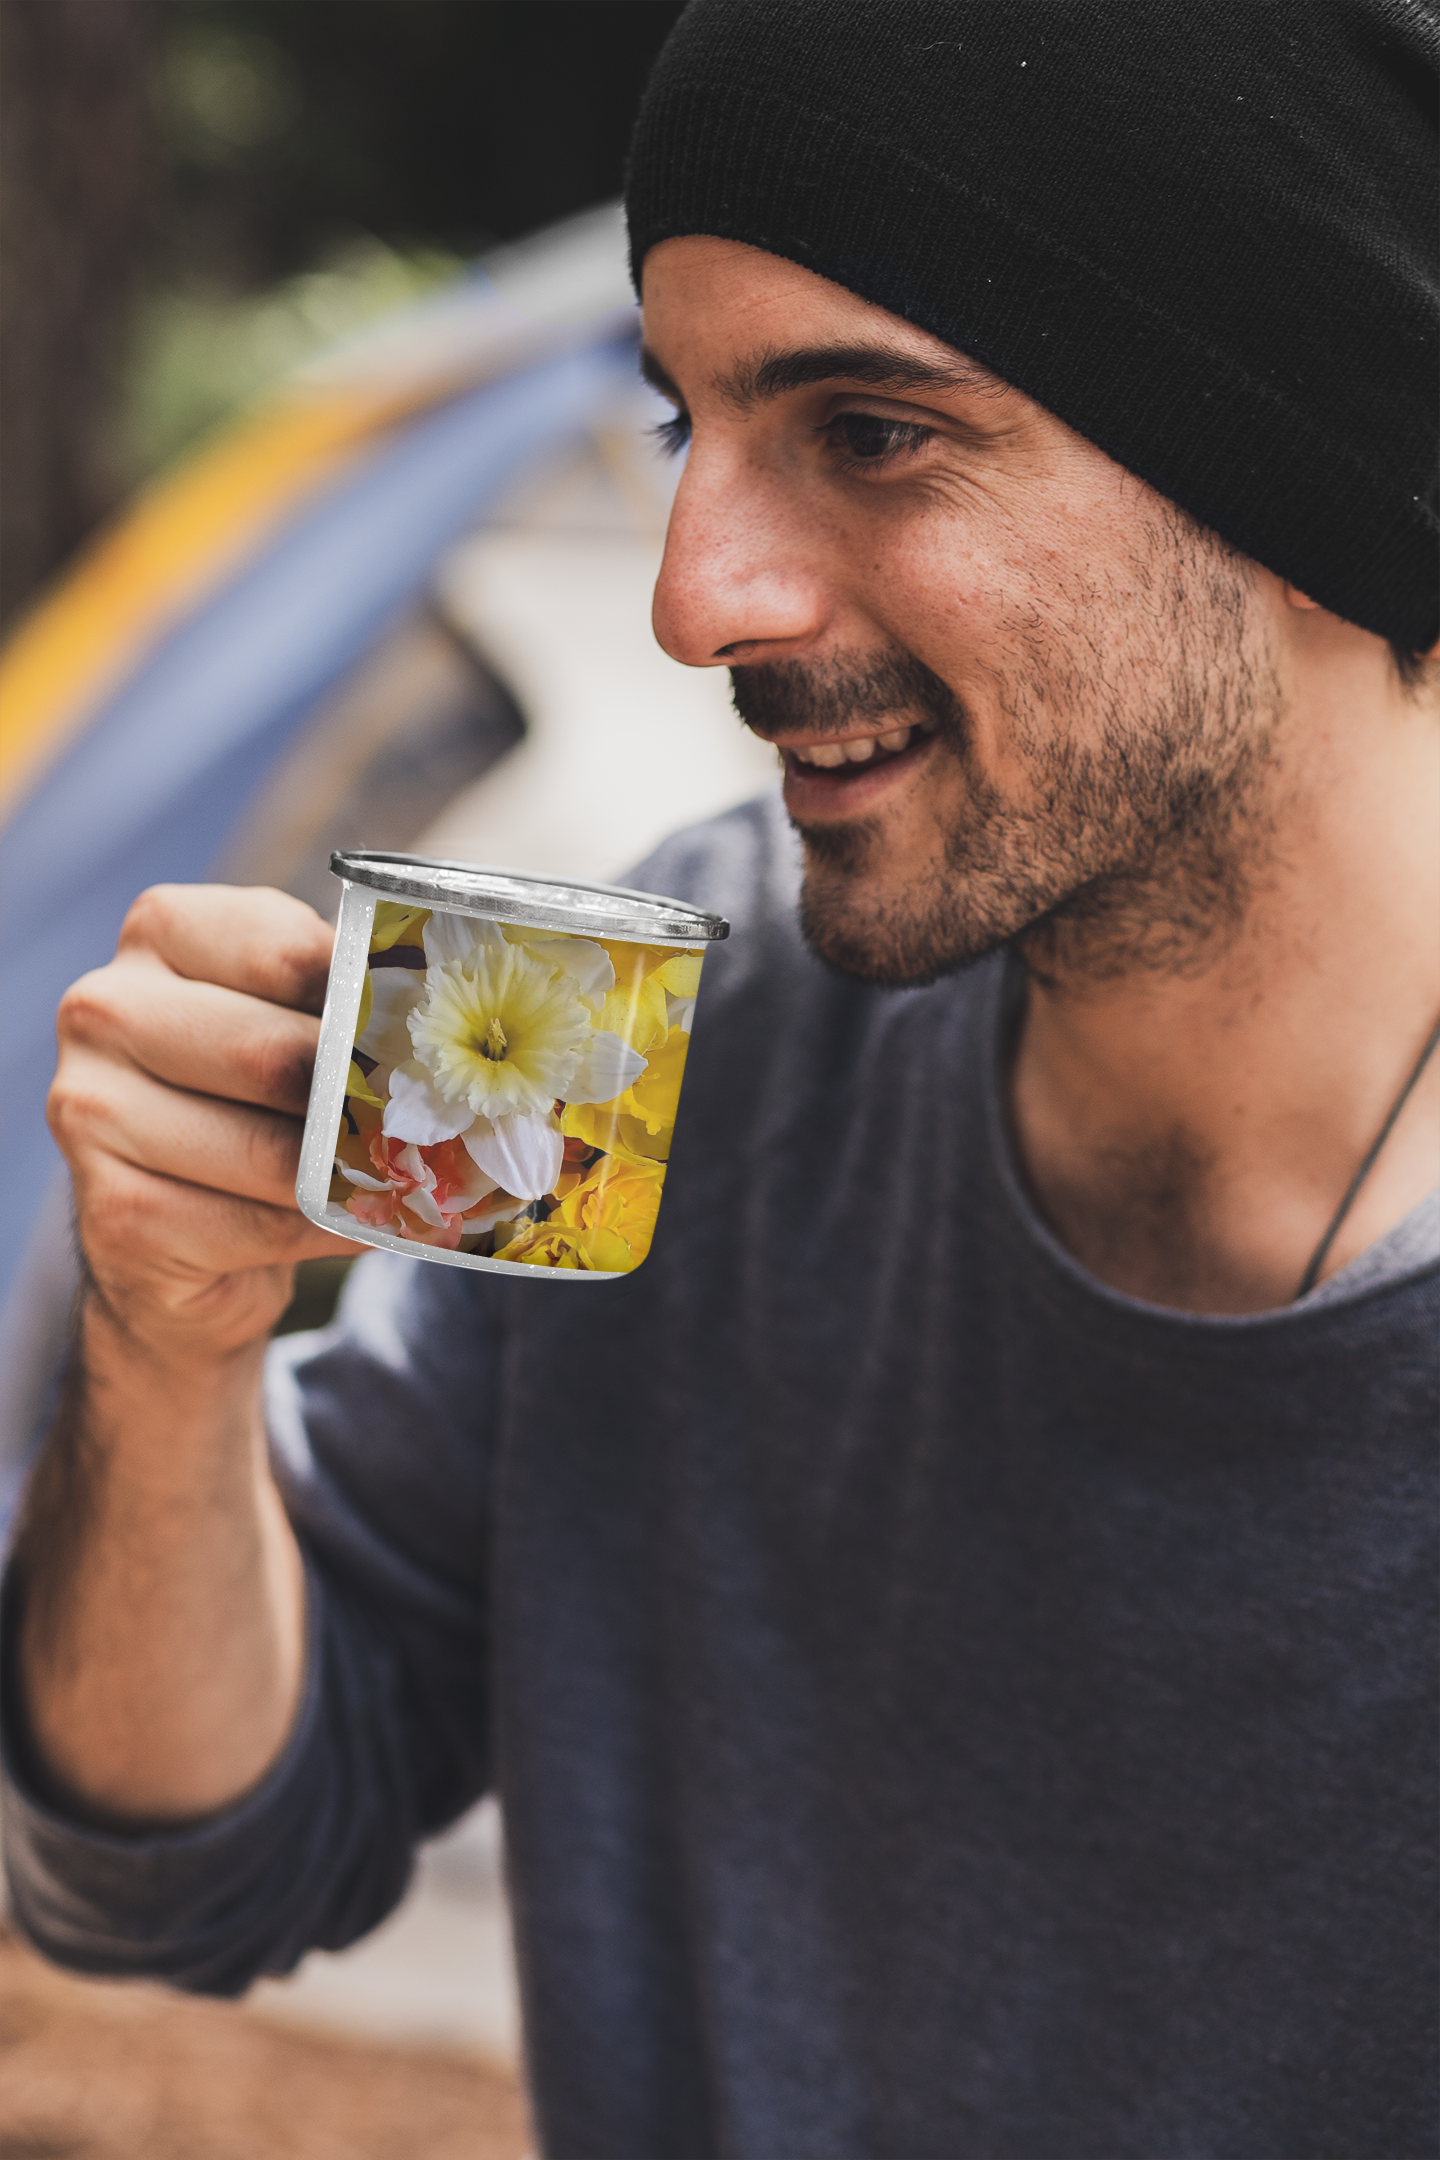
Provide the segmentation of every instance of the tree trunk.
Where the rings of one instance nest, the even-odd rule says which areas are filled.
[[[0,623],[7,621],[111,505],[118,485],[108,444],[133,285],[146,235],[151,159],[148,84],[155,0],[0,0],[0,430]]]

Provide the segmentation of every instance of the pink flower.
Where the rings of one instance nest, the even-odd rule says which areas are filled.
[[[368,1153],[376,1176],[366,1175],[337,1156],[336,1169],[358,1189],[347,1201],[347,1210],[358,1220],[411,1241],[456,1250],[462,1236],[482,1231],[521,1205],[473,1162],[468,1152],[456,1139],[422,1147],[374,1132],[370,1137]]]

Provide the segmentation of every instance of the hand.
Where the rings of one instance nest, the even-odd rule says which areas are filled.
[[[290,1300],[295,1262],[360,1249],[313,1227],[295,1206],[294,1187],[333,932],[310,907],[273,889],[161,886],[140,895],[125,920],[114,961],[75,983],[58,1009],[59,1063],[49,1102],[49,1124],[72,1170],[80,1236],[96,1296],[124,1335],[166,1361],[223,1357],[267,1334]]]

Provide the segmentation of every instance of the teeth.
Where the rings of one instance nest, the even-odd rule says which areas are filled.
[[[892,730],[878,737],[853,738],[838,742],[824,742],[804,747],[797,746],[792,754],[801,761],[821,767],[833,769],[847,762],[862,763],[870,761],[878,748],[893,755],[908,747],[916,728],[906,725]]]

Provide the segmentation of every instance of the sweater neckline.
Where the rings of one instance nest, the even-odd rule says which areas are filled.
[[[979,1041],[982,1112],[989,1159],[1013,1228],[1033,1256],[1071,1291],[1120,1317],[1215,1335],[1242,1335],[1315,1323],[1440,1270],[1440,1187],[1433,1191],[1335,1275],[1321,1283],[1301,1301],[1246,1314],[1201,1314],[1141,1299],[1108,1284],[1081,1264],[1046,1225],[1031,1199],[1014,1152],[1004,1100],[1004,1064],[1008,1034],[1024,984],[1020,965],[1007,954],[991,965],[983,991]]]

